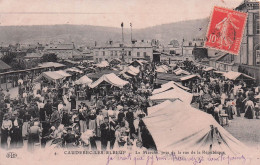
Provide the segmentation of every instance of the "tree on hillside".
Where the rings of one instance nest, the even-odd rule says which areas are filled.
[[[54,53],[47,53],[49,54],[44,54],[42,57],[41,61],[44,62],[57,62],[58,59],[56,54]]]

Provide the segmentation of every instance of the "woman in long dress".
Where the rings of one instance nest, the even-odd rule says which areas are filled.
[[[95,110],[91,110],[89,117],[89,129],[95,131],[96,131],[96,111]]]
[[[104,121],[104,117],[101,110],[97,113],[99,113],[96,119],[97,127],[97,131],[96,136],[100,138],[101,137],[101,133],[100,126]]]
[[[12,127],[12,122],[13,121],[9,120],[9,115],[7,114],[5,114],[3,120],[1,128],[1,148],[6,149],[8,149],[8,145],[7,141],[8,139],[9,133]]]
[[[87,131],[86,116],[83,111],[83,109],[80,109],[79,112],[79,120],[80,128],[80,132],[83,133],[86,131]]]
[[[248,100],[245,105],[246,109],[245,108],[245,113],[244,117],[249,119],[253,119],[254,117],[254,103],[250,100]]]

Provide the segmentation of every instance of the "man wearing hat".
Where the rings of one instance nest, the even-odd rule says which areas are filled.
[[[56,128],[58,128],[58,127],[60,123],[60,116],[56,107],[53,107],[53,112],[51,116],[50,123],[50,124]]]
[[[18,118],[18,112],[16,111],[14,112],[13,113],[14,119],[12,120],[12,124],[13,126],[11,130],[10,136],[11,138],[11,142],[10,144],[11,148],[18,148],[23,146],[22,129],[23,124],[21,119]]]
[[[101,143],[101,148],[102,150],[106,150],[108,142],[110,138],[110,130],[109,121],[108,117],[106,117],[105,116],[104,121],[105,122],[100,125],[101,135],[101,139],[100,137]]]
[[[128,112],[126,114],[126,119],[129,124],[130,132],[130,137],[132,140],[133,136],[131,135],[135,133],[134,120],[133,108],[135,107],[131,106],[128,110]]]
[[[121,123],[123,119],[125,116],[123,109],[124,108],[120,108],[119,110],[118,117],[117,118],[119,123]]]
[[[44,110],[47,117],[50,118],[52,113],[52,105],[50,100],[48,100],[44,107]]]

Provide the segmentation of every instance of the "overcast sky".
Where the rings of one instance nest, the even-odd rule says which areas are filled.
[[[132,22],[134,28],[143,28],[168,23],[176,22],[182,20],[204,18],[209,16],[214,6],[221,6],[229,8],[234,8],[240,4],[243,0],[0,0],[0,20],[1,26],[12,25],[42,25],[65,24],[92,25],[116,27],[120,27],[121,22],[124,22],[125,27],[129,28],[129,23]]]

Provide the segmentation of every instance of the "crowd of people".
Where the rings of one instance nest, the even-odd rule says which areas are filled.
[[[183,68],[189,71],[194,74],[198,74],[200,78],[187,82],[185,85],[191,89],[192,93],[197,94],[194,98],[199,105],[198,107],[208,113],[213,115],[217,122],[223,125],[225,121],[223,116],[227,116],[228,120],[232,120],[234,115],[241,118],[241,113],[245,113],[243,117],[250,119],[254,118],[259,119],[259,107],[260,105],[259,98],[255,98],[259,95],[259,88],[254,80],[250,79],[242,80],[229,80],[224,78],[223,73],[214,72],[213,70],[209,71],[204,71],[202,66],[197,66],[190,62],[185,62]]]
[[[36,145],[42,148],[53,147],[64,147],[68,148],[75,147],[83,147],[95,150],[100,149],[104,150],[111,149],[136,147],[150,149],[156,149],[153,139],[141,118],[148,116],[147,107],[154,105],[150,102],[149,98],[155,85],[156,73],[154,64],[148,63],[140,66],[140,73],[127,80],[130,83],[122,88],[114,87],[107,83],[103,83],[97,87],[92,89],[86,85],[77,85],[73,82],[81,75],[76,76],[72,79],[67,79],[55,85],[46,82],[36,83],[32,81],[24,82],[22,79],[18,80],[19,88],[19,94],[16,99],[12,99],[8,90],[4,93],[2,88],[0,94],[0,114],[1,136],[1,147],[6,149],[20,148],[27,144],[28,151],[34,151]],[[184,62],[176,66],[200,76],[198,79],[184,82],[185,86],[189,87],[191,92],[194,93],[193,104],[198,103],[200,109],[212,115],[221,124],[221,114],[228,115],[228,119],[232,120],[234,115],[240,116],[244,112],[247,119],[259,118],[259,102],[254,98],[259,92],[259,88],[243,81],[234,82],[217,75],[212,72],[203,72],[202,68],[197,66],[190,62]],[[83,92],[83,99],[79,101],[78,91]],[[101,142],[101,148],[98,148],[97,142]],[[126,79],[122,75],[121,79]]]
[[[144,66],[141,73],[129,81],[130,83],[121,89],[117,87],[112,87],[108,84],[103,84],[100,86],[92,89],[87,86],[75,85],[74,81],[70,79],[58,84],[56,86],[43,81],[39,88],[32,80],[25,84],[23,80],[19,80],[19,97],[15,99],[11,99],[8,89],[5,94],[1,91],[2,98],[1,99],[1,147],[7,149],[19,148],[25,145],[25,140],[28,140],[27,147],[29,151],[33,151],[35,146],[47,147],[54,145],[57,147],[75,147],[82,146],[86,147],[91,146],[91,149],[97,149],[96,141],[100,141],[102,150],[106,150],[108,143],[111,150],[115,147],[125,147],[140,143],[141,136],[140,131],[143,131],[142,118],[147,115],[148,97],[150,94],[153,81],[153,73],[151,65]],[[82,101],[77,101],[77,91],[82,91],[86,94]],[[88,136],[83,135],[88,131]],[[149,141],[148,143],[141,145],[150,145]],[[75,77],[75,81],[78,77],[78,76]]]

